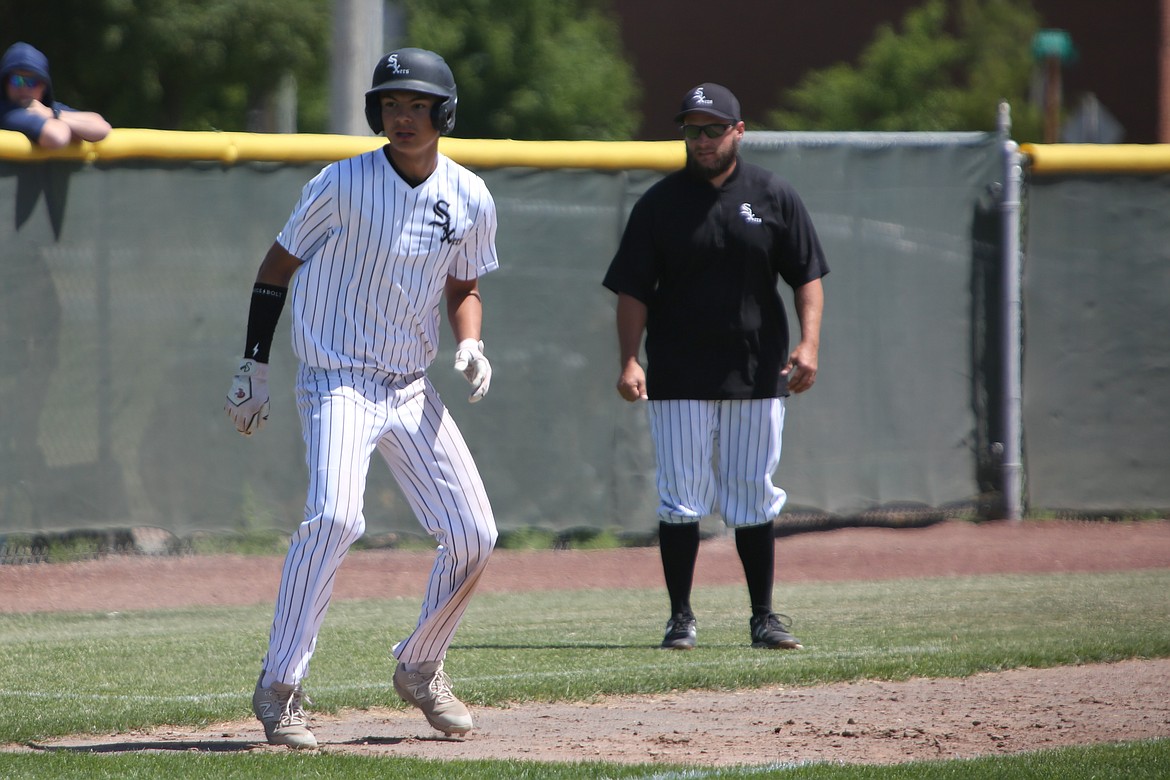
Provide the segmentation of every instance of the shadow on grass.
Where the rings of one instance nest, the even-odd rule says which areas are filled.
[[[226,740],[182,740],[159,742],[117,742],[102,744],[49,746],[32,743],[26,745],[31,749],[47,753],[74,753],[85,754],[130,753],[154,751],[183,752],[211,752],[216,753],[247,752],[267,744],[254,741]]]

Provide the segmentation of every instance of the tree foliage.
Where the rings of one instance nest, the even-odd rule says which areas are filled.
[[[114,126],[190,130],[246,130],[250,112],[272,95],[285,75],[294,75],[298,89],[298,130],[327,132],[330,40],[333,3],[326,0],[40,0],[0,5],[1,47],[22,39],[43,50],[50,59],[56,95],[64,103],[102,113]],[[457,133],[466,137],[508,137],[520,139],[622,139],[631,137],[638,125],[636,80],[620,49],[617,26],[600,0],[399,0],[408,20],[407,43],[439,51],[451,64],[458,80],[460,100]]]
[[[0,12],[0,30],[5,31],[4,47],[20,39],[32,44],[48,55],[57,98],[76,107],[99,111],[115,126],[192,130],[245,130],[249,111],[274,90],[287,73],[296,77],[299,90],[299,129],[324,130],[331,4],[320,0],[41,0],[35,3],[9,3]]]
[[[768,115],[769,126],[794,130],[921,131],[994,130],[999,102],[1006,99],[1012,106],[1014,137],[1035,139],[1041,126],[1039,111],[1026,100],[1032,71],[1031,40],[1039,26],[1039,17],[1028,0],[929,0],[923,5],[907,13],[898,32],[890,24],[879,27],[871,44],[862,52],[856,67],[844,63],[809,72],[798,86],[782,94],[782,108]]]
[[[535,140],[566,139],[618,140],[631,138],[641,121],[636,106],[639,90],[631,67],[622,54],[616,23],[597,2],[582,0],[405,0],[409,45],[431,49],[443,55],[456,75],[459,97],[456,134],[466,137]]]

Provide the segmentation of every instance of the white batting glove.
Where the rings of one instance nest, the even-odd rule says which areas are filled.
[[[268,365],[248,358],[240,363],[225,401],[225,410],[240,433],[247,436],[261,429],[269,416],[269,392],[267,384]]]
[[[489,362],[483,353],[484,345],[481,340],[469,339],[463,339],[457,346],[454,366],[455,370],[460,371],[472,386],[472,393],[468,399],[470,403],[475,403],[482,399],[489,391],[492,370]]]

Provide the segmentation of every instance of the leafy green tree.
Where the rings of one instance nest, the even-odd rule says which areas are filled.
[[[332,3],[325,0],[42,0],[0,4],[0,47],[24,39],[49,55],[57,98],[76,107],[100,111],[114,126],[188,130],[248,130],[250,114],[274,94],[283,80],[292,75],[297,85],[297,130],[326,133]],[[399,0],[407,16],[409,43],[442,52],[456,72],[461,97],[457,133],[465,137],[508,137],[520,139],[626,139],[636,131],[638,86],[620,48],[617,26],[600,0]]]
[[[459,93],[457,136],[530,140],[579,139],[614,140],[630,139],[641,121],[636,105],[640,93],[631,67],[622,54],[617,25],[596,0],[405,0],[408,39],[412,45],[434,50],[444,56],[456,75]]]
[[[6,3],[0,11],[0,28],[5,34],[4,47],[20,39],[35,45],[49,56],[57,98],[77,107],[99,111],[115,126],[191,130],[247,130],[248,114],[276,90],[282,79],[291,74],[298,83],[298,130],[325,130],[331,3],[314,0],[41,0],[37,2]]]
[[[794,130],[921,131],[994,130],[999,102],[1006,99],[1012,106],[1013,137],[1036,140],[1040,134],[1041,120],[1039,110],[1027,101],[1032,68],[1031,41],[1040,24],[1030,0],[929,0],[923,5],[907,13],[898,32],[890,24],[879,27],[871,44],[862,52],[857,67],[841,64],[808,73],[798,86],[782,94],[781,108],[769,114],[767,121],[770,127]]]

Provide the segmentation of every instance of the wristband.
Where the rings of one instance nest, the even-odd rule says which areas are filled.
[[[282,311],[287,293],[287,288],[256,282],[252,292],[248,321],[244,357],[263,363],[268,363],[270,350],[276,326]]]

